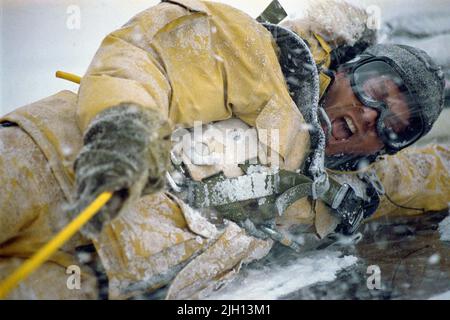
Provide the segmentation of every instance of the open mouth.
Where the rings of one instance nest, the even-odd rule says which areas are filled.
[[[345,116],[337,119],[332,122],[332,134],[335,139],[340,141],[343,140],[347,140],[357,132],[356,126],[355,125],[353,121],[350,117]]]

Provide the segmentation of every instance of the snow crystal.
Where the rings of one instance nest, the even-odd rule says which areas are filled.
[[[357,262],[356,256],[342,256],[341,252],[335,251],[320,251],[300,258],[288,266],[281,266],[259,270],[248,270],[248,276],[241,280],[233,282],[207,298],[212,299],[230,300],[237,299],[278,299],[288,294],[307,286],[321,282],[327,282],[335,280],[337,272],[353,265]]]
[[[444,241],[450,241],[450,216],[449,216],[443,220],[439,225],[439,231],[441,236],[441,240]]]
[[[430,265],[434,265],[439,263],[441,258],[439,254],[433,254],[433,255],[429,257],[428,262]]]
[[[61,150],[63,154],[63,156],[68,157],[72,156],[74,152],[74,151],[71,146],[69,146],[63,145]]]
[[[217,55],[214,55],[214,59],[216,59],[218,61],[223,63],[224,61],[224,60],[221,56]]]
[[[304,123],[300,125],[300,130],[305,131],[311,132],[314,131],[315,127],[310,124]]]
[[[82,252],[77,255],[77,256],[80,263],[85,264],[86,264],[91,262],[93,258],[91,253],[87,252]]]
[[[138,43],[142,42],[144,38],[144,34],[140,25],[137,25],[133,28],[131,36],[134,43]]]

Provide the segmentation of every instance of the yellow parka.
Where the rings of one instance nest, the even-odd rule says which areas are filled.
[[[51,192],[58,195],[51,203],[61,203],[72,200],[74,177],[72,164],[82,145],[82,134],[95,116],[103,110],[123,102],[133,102],[143,107],[159,110],[174,126],[192,127],[195,121],[206,123],[237,117],[258,130],[275,128],[280,130],[279,154],[284,168],[293,170],[299,167],[309,151],[309,134],[303,128],[304,120],[290,96],[277,57],[277,48],[270,33],[250,17],[238,10],[222,4],[192,0],[181,0],[162,3],[139,14],[123,27],[106,37],[83,78],[78,95],[65,91],[13,112],[2,119],[16,124],[34,141],[49,164],[47,178],[55,182]],[[231,222],[223,232],[171,195],[163,192],[142,199],[105,228],[95,245],[110,281],[109,298],[126,298],[148,292],[171,283],[167,298],[200,298],[234,275],[242,264],[262,257],[271,249],[272,242],[252,238]],[[375,166],[389,194],[399,203],[434,210],[445,208],[449,200],[448,147],[433,146],[419,150],[411,149],[395,157],[389,157]],[[19,189],[43,198],[46,193],[36,184],[26,183],[42,170],[29,161],[19,161],[18,173],[26,169],[27,174],[9,178],[8,197],[0,194],[0,234],[8,235],[0,239],[0,264],[10,271],[12,258],[26,258],[51,237],[53,229],[42,227],[50,221],[57,226],[66,222],[63,208],[55,205],[34,210],[35,197],[30,197],[26,217],[13,220],[9,219],[11,212],[20,212],[17,202],[29,200],[15,198]],[[314,215],[308,199],[302,199],[289,208],[277,223],[283,232],[296,224],[315,224],[315,231],[322,236],[332,231],[335,221],[323,204],[319,204]],[[87,241],[80,236],[59,252],[44,268],[55,264],[61,267],[61,278],[53,277],[57,281],[64,281],[64,269],[73,257],[74,249]],[[17,161],[0,162],[0,172],[2,179]],[[384,202],[377,215],[389,214],[397,209]],[[30,281],[23,285],[37,285]],[[425,161],[416,162],[415,156]]]

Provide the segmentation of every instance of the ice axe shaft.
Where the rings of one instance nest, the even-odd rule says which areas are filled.
[[[62,79],[73,82],[73,83],[80,84],[81,80],[81,77],[67,72],[61,71],[57,71],[55,74],[56,77]]]
[[[94,216],[98,213],[101,209],[112,197],[112,193],[106,192],[99,196],[71,222],[35,254],[30,259],[25,262],[0,284],[0,299],[4,299],[16,286],[44,263]]]

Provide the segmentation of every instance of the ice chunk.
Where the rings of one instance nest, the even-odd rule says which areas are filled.
[[[214,299],[232,300],[235,299],[278,299],[288,294],[310,285],[321,282],[327,282],[335,280],[337,272],[353,265],[357,262],[356,256],[342,256],[341,252],[337,251],[318,251],[298,259],[286,266],[279,266],[257,270],[248,270],[248,275],[243,279],[230,283],[227,287],[207,298]]]

